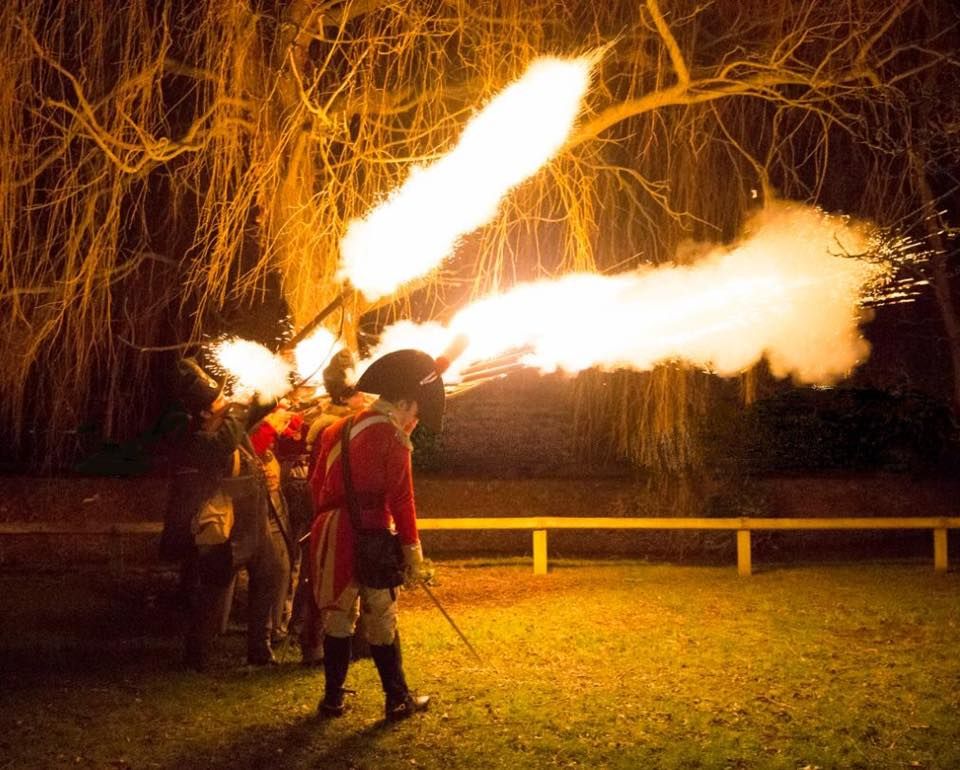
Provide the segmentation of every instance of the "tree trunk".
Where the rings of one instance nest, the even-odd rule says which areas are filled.
[[[930,260],[934,292],[940,312],[952,365],[952,401],[954,417],[960,418],[960,325],[953,296],[948,267],[948,254],[947,247],[937,223],[939,219],[934,195],[927,178],[925,160],[913,147],[910,151],[911,166],[921,201],[924,225],[934,252]]]

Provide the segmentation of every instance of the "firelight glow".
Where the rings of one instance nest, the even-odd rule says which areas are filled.
[[[249,400],[255,392],[263,399],[278,398],[290,390],[290,376],[293,366],[262,345],[249,340],[234,337],[218,341],[210,348],[213,358],[217,364],[233,381],[233,400],[244,401]]]
[[[321,372],[329,363],[332,357],[339,349],[340,345],[336,336],[325,327],[318,327],[311,335],[300,342],[294,347],[293,352],[298,377],[311,381],[320,379]]]
[[[545,57],[535,60],[521,78],[501,91],[468,123],[454,149],[428,166],[414,168],[405,182],[365,216],[351,222],[340,244],[342,263],[339,278],[347,280],[370,301],[394,292],[400,285],[433,271],[453,252],[460,238],[492,220],[504,195],[547,163],[563,146],[579,112],[590,81],[593,62],[589,57],[570,59]]]
[[[674,265],[609,276],[581,273],[516,286],[503,294],[482,298],[458,312],[447,326],[404,323],[387,328],[373,357],[401,347],[418,347],[436,356],[455,334],[467,335],[469,346],[444,377],[451,383],[469,363],[486,360],[516,349],[526,349],[522,363],[548,373],[559,369],[573,373],[587,368],[647,370],[664,361],[680,360],[723,376],[738,374],[765,356],[774,375],[812,384],[830,384],[849,374],[868,355],[869,347],[859,331],[864,299],[890,279],[889,265],[863,257],[876,249],[870,228],[797,204],[775,203],[748,222],[743,239],[732,247],[710,249],[692,265]]]
[[[291,391],[291,376],[304,380],[309,384],[320,379],[321,372],[341,346],[336,336],[326,328],[320,327],[293,348],[293,363],[258,343],[236,337],[222,339],[211,345],[210,351],[216,366],[232,380],[234,400],[248,401],[254,393],[265,399],[279,398]]]

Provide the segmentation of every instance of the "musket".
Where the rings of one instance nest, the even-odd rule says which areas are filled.
[[[345,301],[354,293],[354,289],[348,283],[336,297],[323,308],[317,314],[313,319],[304,326],[288,341],[283,346],[283,350],[291,350],[300,342],[304,339],[333,312],[342,306]]]

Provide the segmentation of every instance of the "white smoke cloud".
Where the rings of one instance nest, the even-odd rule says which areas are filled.
[[[859,327],[865,317],[860,300],[889,273],[879,261],[865,258],[874,247],[873,228],[799,204],[776,201],[747,221],[742,237],[732,246],[701,247],[705,253],[693,264],[669,265],[610,276],[581,273],[519,285],[504,293],[479,300],[461,310],[446,327],[405,322],[386,329],[376,356],[401,347],[419,347],[436,357],[457,333],[466,335],[470,342],[455,367],[487,359],[517,348],[529,349],[523,361],[542,370],[576,372],[586,368],[648,370],[665,361],[677,360],[726,376],[738,374],[765,357],[774,375],[812,384],[831,384],[844,377],[870,354]],[[456,380],[454,369],[444,379]],[[689,259],[689,244],[682,255]]]

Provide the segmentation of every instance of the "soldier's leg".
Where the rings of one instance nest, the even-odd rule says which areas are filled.
[[[247,659],[251,665],[268,665],[276,662],[270,644],[270,635],[272,615],[277,598],[285,584],[287,568],[285,550],[282,555],[274,545],[273,538],[264,534],[256,553],[248,566],[249,580],[247,627]]]
[[[286,594],[281,615],[280,623],[278,630],[284,634],[298,632],[297,624],[299,611],[297,592],[300,582],[300,576],[302,556],[302,550],[299,545],[296,545],[290,567]]]
[[[288,595],[283,614],[283,630],[288,633],[299,633],[304,615],[300,588],[303,578],[300,571],[305,570],[305,560],[308,552],[308,543],[302,542],[302,538],[309,533],[313,517],[312,493],[306,479],[306,469],[300,465],[294,467],[300,469],[303,475],[292,476],[288,479],[285,492],[288,505],[291,538],[293,545],[291,559],[290,579]]]
[[[301,547],[301,555],[300,562],[305,568],[298,570],[296,589],[294,593],[292,615],[287,633],[296,633],[300,645],[302,664],[307,665],[314,665],[322,661],[322,633],[320,613],[316,606],[313,596],[313,586],[308,577],[309,573],[305,566],[306,557]]]
[[[323,643],[323,658],[325,678],[325,694],[318,707],[318,713],[322,716],[340,716],[344,710],[344,685],[349,667],[351,639],[355,629],[360,609],[359,593],[356,587],[350,587],[341,601],[341,606],[348,606],[348,610],[338,609],[325,611],[323,617],[324,638]]]
[[[274,552],[274,556],[279,568],[274,576],[273,589],[273,597],[271,613],[271,638],[273,642],[278,642],[285,632],[286,625],[284,614],[290,592],[291,566],[288,548],[282,532],[271,532],[271,541]]]
[[[199,581],[197,557],[196,550],[191,550],[180,562],[176,600],[178,607],[185,609],[188,615],[197,594]]]
[[[294,615],[301,655],[301,661],[303,665],[310,666],[316,665],[322,662],[323,656],[322,642],[323,634],[319,612],[312,597],[309,593],[310,584],[305,584],[306,588],[298,587],[295,603]]]
[[[234,598],[237,581],[239,572],[235,570],[231,570],[232,576],[224,588],[223,599],[222,603],[217,612],[218,622],[218,633],[222,635],[227,631]]]
[[[186,640],[185,663],[196,670],[204,670],[208,663],[209,651],[213,640],[221,631],[221,620],[227,607],[234,574],[229,544],[204,549],[197,557],[198,582],[191,607],[191,616]]]
[[[404,674],[399,633],[397,627],[397,606],[395,589],[383,589],[361,588],[361,601],[366,627],[366,632],[372,655],[380,677],[385,696],[385,715],[388,720],[402,719],[427,708],[430,700],[429,696],[414,696],[410,693]]]

